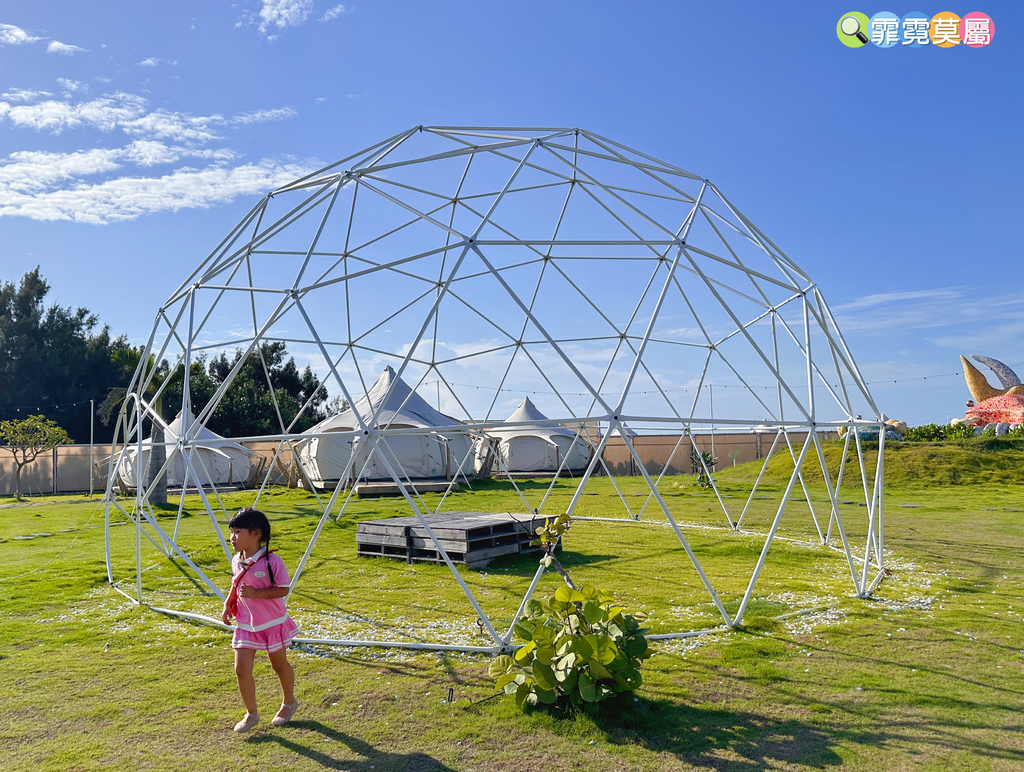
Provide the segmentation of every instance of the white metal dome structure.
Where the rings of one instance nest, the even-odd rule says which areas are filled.
[[[667,525],[727,625],[739,623],[805,465],[820,467],[828,487],[827,527],[810,507],[819,538],[845,553],[854,594],[867,596],[883,575],[881,451],[875,471],[866,470],[857,431],[846,432],[847,444],[857,455],[856,488],[863,488],[863,541],[848,540],[839,504],[841,478],[827,471],[818,431],[830,428],[879,426],[881,416],[816,283],[706,179],[583,129],[486,129],[418,126],[268,193],[159,309],[145,355],[188,367],[204,352],[258,352],[262,342],[285,341],[291,354],[311,362],[329,391],[356,405],[385,364],[453,420],[436,432],[499,429],[504,415],[530,391],[550,394],[544,413],[562,426],[607,426],[567,508],[573,513],[611,437],[622,437],[649,489],[649,507],[633,513],[623,500],[626,521],[653,517]],[[655,481],[636,456],[625,423],[635,432],[676,432],[687,439],[709,428],[774,434],[772,451],[791,455],[794,468],[736,611],[728,614]],[[212,595],[224,594],[159,525],[148,503],[150,490],[140,485],[133,509],[108,496],[108,516],[127,518],[136,528],[136,552],[147,538],[168,556],[183,560]],[[426,527],[491,641],[481,651],[508,649],[513,631],[498,632],[426,523],[423,500],[406,491],[408,505]],[[137,375],[120,419],[121,442],[137,443],[141,418],[155,418],[144,374]],[[350,436],[375,448],[377,462],[399,484],[402,480],[387,451],[387,437],[410,431],[360,417]],[[187,426],[166,456],[181,457],[199,479]],[[215,535],[227,555],[216,504],[200,489]],[[279,448],[305,439],[279,416]],[[213,414],[234,372],[195,420],[202,426]],[[729,529],[739,530],[746,511],[731,514],[723,496],[718,497]],[[325,503],[318,535],[343,492],[339,486]],[[314,535],[292,579],[298,583],[317,539]],[[145,603],[139,580],[133,599]],[[185,387],[182,410],[192,409]],[[358,480],[359,469],[338,474]],[[534,591],[541,568],[522,601]]]

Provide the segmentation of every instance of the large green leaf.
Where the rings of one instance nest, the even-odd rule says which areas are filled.
[[[549,663],[555,659],[555,650],[553,646],[549,644],[542,644],[537,647],[535,654],[535,661]]]
[[[555,671],[557,680],[564,672],[564,678],[559,680],[560,686],[563,693],[572,694],[576,693],[575,691],[580,673],[577,668],[571,668],[565,671]]]
[[[593,681],[588,675],[581,673],[578,680],[579,694],[584,701],[590,702],[594,702],[598,700],[598,694]]]
[[[636,636],[627,640],[623,648],[627,655],[631,657],[642,657],[648,650],[648,641],[642,636]]]
[[[590,600],[586,602],[584,609],[584,617],[589,624],[593,625],[604,620],[605,618],[605,611],[597,601]]]
[[[576,654],[578,658],[585,661],[593,659],[597,659],[596,641],[595,636],[578,636],[573,642],[573,650]]]
[[[558,685],[553,668],[548,664],[538,661],[534,663],[533,670],[538,689],[551,690],[556,689]]]
[[[604,635],[586,635],[583,639],[586,644],[590,647],[592,653],[589,656],[581,653],[586,659],[597,659],[602,665],[608,665],[614,660],[616,655],[619,650],[610,636]]]
[[[556,690],[545,690],[540,688],[538,683],[538,688],[536,692],[537,699],[540,703],[547,704],[553,704],[557,700],[558,694]]]
[[[513,630],[516,638],[525,642],[532,640],[533,635],[536,625],[526,620],[521,619],[516,621],[513,626]]]
[[[566,585],[562,585],[555,592],[555,599],[563,603],[582,603],[587,600],[583,594],[579,591],[571,588]]]
[[[523,646],[516,650],[514,657],[515,661],[519,663],[528,662],[531,658],[531,654],[536,649],[536,645],[534,642],[530,641]]]
[[[544,606],[540,601],[532,597],[526,604],[525,611],[526,616],[530,618],[540,616],[544,614]]]
[[[525,682],[519,685],[515,693],[515,699],[516,703],[520,708],[524,705],[527,699],[532,693],[532,684],[529,682]]]
[[[541,624],[536,626],[533,630],[531,640],[540,645],[547,644],[552,646],[557,632],[545,624]]]
[[[495,685],[495,691],[500,691],[504,690],[508,693],[506,687],[514,682],[516,675],[515,673],[507,673],[499,677]]]
[[[587,600],[598,600],[601,594],[599,590],[590,584],[584,584],[579,588],[581,593],[585,598]]]
[[[515,670],[515,663],[511,656],[504,654],[496,657],[492,660],[488,667],[488,673],[491,678],[496,679]]]

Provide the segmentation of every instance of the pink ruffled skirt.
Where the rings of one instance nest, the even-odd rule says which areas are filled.
[[[235,627],[231,645],[233,649],[247,648],[249,649],[264,650],[270,653],[289,648],[292,644],[292,640],[298,631],[296,624],[289,616],[285,622],[270,628],[255,632]]]

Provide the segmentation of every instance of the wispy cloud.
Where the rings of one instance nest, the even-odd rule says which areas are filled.
[[[325,22],[330,21],[345,13],[346,9],[345,4],[339,4],[330,8],[321,16],[320,21]]]
[[[88,84],[78,81],[62,77],[56,79],[66,98],[78,93],[86,93],[90,90]],[[52,94],[45,94],[48,96],[52,96]]]
[[[11,102],[27,102],[54,96],[52,92],[31,90],[14,88],[7,92],[0,93],[0,100]]]
[[[134,219],[147,214],[191,208],[209,208],[212,204],[228,202],[241,195],[255,195],[277,187],[309,171],[299,164],[283,164],[273,161],[265,160],[233,167],[214,166],[203,169],[182,168],[158,177],[122,177],[90,185],[86,184],[34,194],[8,193],[0,196],[0,216],[18,216],[43,221],[65,220],[82,223],[103,224]]]
[[[314,164],[266,159],[256,162],[242,162],[235,151],[225,146],[219,133],[229,126],[290,119],[298,113],[291,107],[257,110],[226,118],[218,114],[198,116],[164,109],[151,109],[147,99],[134,93],[116,92],[95,98],[75,99],[73,93],[86,90],[78,81],[62,80],[63,100],[48,92],[13,88],[0,97],[0,128],[72,135],[75,131],[92,130],[126,138],[121,147],[94,147],[64,152],[22,150],[0,158],[0,216],[24,217],[44,221],[61,220],[99,224],[128,220],[155,212],[209,206],[276,188],[314,169]],[[152,172],[160,166],[167,167],[164,173]],[[198,163],[200,168],[175,165]]]
[[[236,115],[231,119],[234,123],[243,125],[288,119],[297,116],[297,111],[290,107],[285,107],[267,110],[258,110],[246,113]]]
[[[130,121],[137,120],[145,114],[146,100],[140,96],[119,92],[96,99],[77,103],[50,99],[32,104],[14,105],[0,101],[0,121],[7,121],[17,127],[51,131],[55,133],[79,127],[90,127],[105,131],[109,131]]]
[[[149,57],[138,62],[138,66],[154,68],[160,66],[175,66],[179,63],[176,61],[168,60],[155,57]]]
[[[6,24],[0,24],[0,45],[17,45],[28,44],[38,42],[47,38],[32,35],[21,28],[14,25]]]
[[[904,303],[908,301],[943,301],[959,298],[963,292],[959,289],[955,288],[940,288],[912,291],[877,293],[869,295],[835,306],[834,310],[839,313],[881,306],[887,306],[897,303]]]
[[[87,52],[87,49],[58,41],[51,41],[47,47],[47,52],[69,56],[74,55],[78,53]]]
[[[244,12],[235,23],[235,28],[254,27],[270,41],[276,40],[281,34],[289,29],[301,26],[312,20],[319,22],[330,22],[349,10],[345,4],[334,4],[317,17],[314,0],[261,0],[258,12]]]
[[[263,0],[261,8],[258,15],[260,20],[258,27],[261,34],[270,35],[275,31],[279,31],[304,24],[313,13],[313,5],[312,0]]]

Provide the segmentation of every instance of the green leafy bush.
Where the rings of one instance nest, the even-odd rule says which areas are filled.
[[[623,607],[614,605],[613,593],[587,585],[577,588],[554,553],[562,537],[571,527],[571,517],[568,513],[546,520],[545,525],[537,529],[538,538],[531,543],[545,552],[540,562],[544,568],[554,568],[565,581],[545,603],[531,597],[513,627],[514,637],[520,644],[512,656],[505,654],[497,656],[488,667],[489,675],[496,680],[496,690],[512,696],[520,707],[543,705],[559,708],[581,706],[589,712],[596,712],[600,702],[617,694],[637,689],[643,681],[639,671],[641,663],[651,655],[642,622],[647,618],[642,612],[627,614]]]
[[[524,615],[514,625],[515,638],[523,644],[513,655],[499,655],[489,666],[489,675],[496,680],[496,689],[514,697],[517,705],[581,706],[589,712],[597,712],[599,702],[621,693],[634,690],[642,684],[640,666],[651,654],[641,623],[646,617],[641,613],[627,614],[624,608],[615,605],[613,594],[589,585],[576,588],[563,584],[545,604],[533,598],[527,604]]]
[[[933,423],[917,427],[910,427],[903,438],[905,442],[927,442],[961,440],[973,436],[974,427],[963,424],[949,425],[941,425]]]
[[[717,458],[713,457],[711,453],[694,448],[691,452],[691,462],[693,469],[693,473],[697,476],[696,485],[702,488],[707,488],[712,487],[712,480],[710,474],[717,462]]]
[[[930,424],[914,427],[909,427],[904,436],[904,441],[909,442],[928,442],[941,441],[946,439],[946,430],[951,427],[932,423]]]

